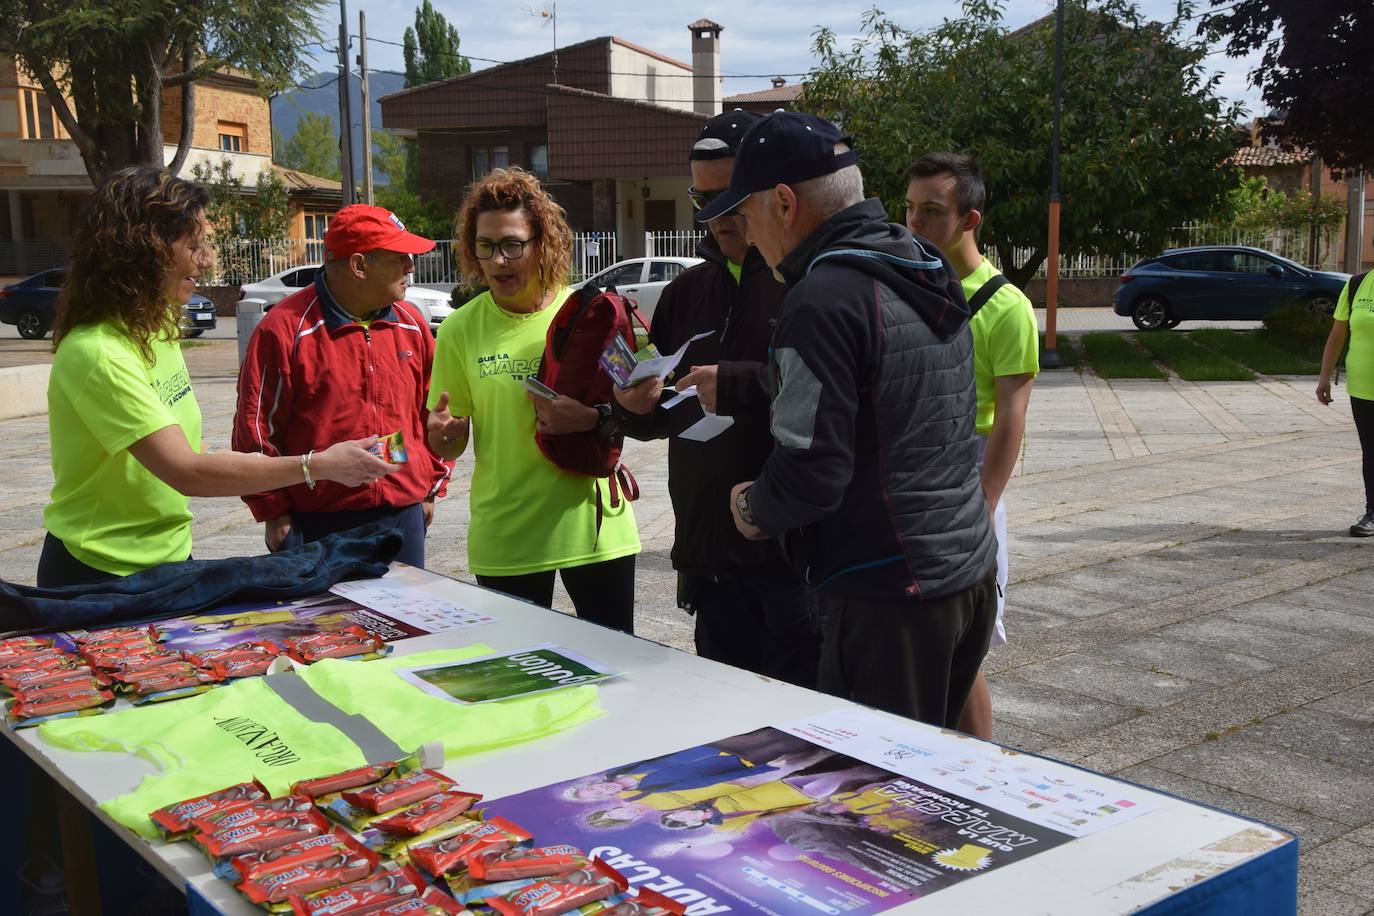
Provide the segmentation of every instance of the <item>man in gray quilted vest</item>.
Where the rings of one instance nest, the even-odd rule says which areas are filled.
[[[813,115],[779,111],[754,125],[742,139],[728,190],[696,215],[701,222],[735,211],[747,219],[749,239],[790,289],[780,308],[772,343],[772,432],[777,445],[757,479],[734,486],[730,505],[738,529],[748,538],[781,537],[789,558],[819,597],[826,623],[817,685],[826,692],[938,725],[955,728],[992,634],[996,612],[995,547],[979,479],[972,339],[960,281],[938,249],[889,220],[879,200],[866,200],[852,138]]]

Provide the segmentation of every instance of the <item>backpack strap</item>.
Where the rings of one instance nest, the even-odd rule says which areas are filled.
[[[1353,305],[1355,297],[1365,280],[1371,272],[1366,270],[1365,272],[1352,276],[1345,289],[1347,300],[1353,311]]]
[[[985,305],[998,290],[1010,282],[1004,274],[997,273],[985,282],[968,301],[971,316],[977,313],[979,309]]]

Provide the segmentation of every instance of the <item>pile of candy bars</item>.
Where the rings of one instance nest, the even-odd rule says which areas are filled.
[[[364,659],[382,657],[390,648],[377,637],[356,625],[337,631],[324,631],[274,642],[264,640],[247,642],[225,649],[185,652],[162,645],[155,624],[69,634],[77,649],[76,654],[57,647],[51,638],[30,635],[0,641],[0,688],[12,696],[5,719],[11,727],[28,727],[55,718],[100,713],[120,694],[136,704],[165,701],[198,694],[230,679],[264,674],[277,657],[284,655],[304,665],[326,658]]]
[[[627,879],[601,859],[590,860],[573,846],[532,846],[532,835],[499,816],[485,819],[471,808],[482,796],[459,790],[453,780],[410,759],[365,767],[294,784],[291,794],[274,800],[257,781],[235,785],[155,811],[151,817],[167,839],[192,841],[211,860],[216,876],[233,883],[246,899],[274,913],[292,912],[298,916],[393,916],[494,913],[503,916],[549,916],[573,912],[586,916],[684,916],[685,906],[650,889],[631,896]]]

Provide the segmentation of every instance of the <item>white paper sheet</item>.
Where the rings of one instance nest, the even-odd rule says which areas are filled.
[[[732,426],[735,420],[731,417],[720,416],[703,411],[704,415],[700,420],[679,434],[679,438],[703,442],[711,440]]]
[[[651,377],[666,377],[676,369],[687,349],[693,342],[716,333],[713,329],[698,334],[688,339],[677,351],[672,354],[651,359],[639,361],[632,371],[626,386],[629,387]]]
[[[679,392],[673,397],[661,404],[664,409],[671,409],[677,406],[684,401],[698,396],[697,386],[691,386]]]

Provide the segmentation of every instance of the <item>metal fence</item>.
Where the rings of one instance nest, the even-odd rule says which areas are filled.
[[[1172,229],[1166,248],[1206,245],[1243,245],[1263,249],[1315,269],[1322,269],[1329,245],[1321,245],[1315,264],[1309,258],[1309,235],[1306,229],[1293,230],[1279,229],[1261,232],[1243,232],[1235,227],[1193,223]],[[1078,255],[1060,258],[1059,275],[1065,278],[1116,278],[1145,257],[1161,253],[1157,251],[1143,251],[1132,255],[1116,257],[1092,255]],[[1014,249],[1016,263],[1024,263],[1032,254],[1031,249]],[[1042,279],[1047,276],[1047,264],[1042,264],[1033,276]],[[986,256],[1000,268],[999,260],[995,251],[988,249]]]
[[[236,239],[226,239],[215,242],[216,265],[205,281],[207,285],[240,285],[259,281],[290,268],[321,264],[324,258],[323,243],[318,241],[271,241]],[[575,282],[614,264],[618,259],[619,247],[615,233],[601,232],[574,233],[571,271]],[[460,280],[456,256],[456,239],[437,240],[434,250],[415,257],[415,270],[412,282],[418,285],[457,285]],[[4,266],[8,243],[0,242],[0,268]],[[34,270],[65,263],[65,256],[59,256],[53,264],[40,263]]]
[[[321,263],[324,254],[322,242],[224,240],[218,243],[215,281],[230,285],[254,282],[289,268]],[[1247,245],[1265,249],[1313,268],[1329,258],[1330,245],[1323,245],[1316,264],[1308,263],[1308,234],[1306,229],[1245,233],[1227,225],[1189,224],[1173,229],[1167,248],[1206,244]],[[573,234],[572,281],[582,280],[616,263],[623,255],[615,232],[581,232]],[[1059,272],[1065,278],[1116,278],[1142,258],[1159,252],[1150,251],[1122,257],[1083,255],[1061,258]],[[417,258],[413,283],[440,286],[459,283],[454,240],[439,240],[434,250]],[[692,257],[705,233],[702,229],[644,232],[644,257]],[[31,249],[30,272],[65,262],[61,252]],[[0,242],[0,274],[8,257],[12,258],[11,243]],[[1018,264],[1031,256],[1030,249],[1015,250]],[[1044,278],[1047,272],[1043,263],[1034,276]],[[989,250],[986,255],[997,264],[996,252]],[[53,243],[24,243],[30,246],[49,245]]]
[[[24,276],[46,270],[63,266],[68,262],[67,254],[68,244],[64,242],[40,240],[26,240],[22,241],[0,240],[0,275],[11,276]]]
[[[645,257],[695,257],[697,245],[706,234],[704,230],[687,230],[683,231],[645,231]]]

